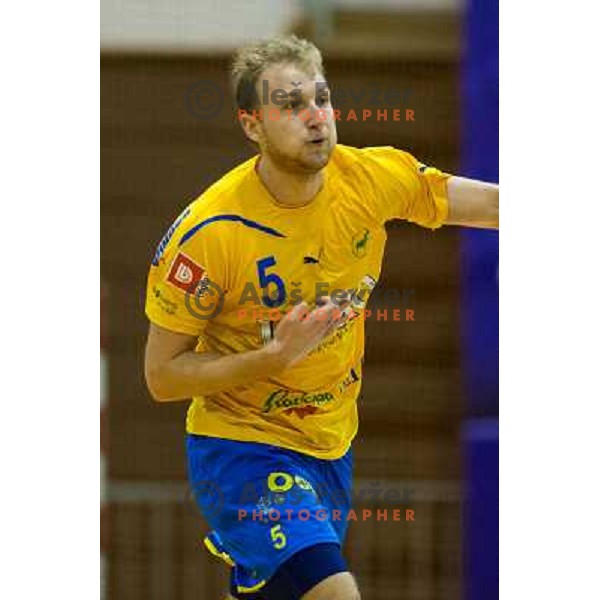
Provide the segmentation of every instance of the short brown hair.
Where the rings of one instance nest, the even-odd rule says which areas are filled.
[[[259,77],[268,67],[277,64],[291,64],[320,73],[324,73],[321,53],[315,45],[307,40],[292,36],[278,36],[245,46],[236,51],[232,62],[230,74],[236,108],[248,111],[255,109],[255,87]]]

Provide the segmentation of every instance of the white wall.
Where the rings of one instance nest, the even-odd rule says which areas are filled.
[[[333,8],[400,10],[430,10],[459,8],[465,0],[144,0],[101,0],[101,44],[103,49],[119,49],[154,48],[179,50],[191,49],[226,49],[236,47],[249,40],[269,36],[289,29],[302,13],[304,6],[314,6],[316,1],[321,9],[328,3]]]
[[[329,0],[330,4],[336,8],[346,8],[354,10],[394,10],[398,11],[417,10],[451,10],[460,9],[464,4],[466,0]]]
[[[135,0],[101,0],[101,44],[103,49],[163,48],[168,49],[220,49],[234,47],[248,40],[267,36],[284,31],[300,13],[300,0]]]

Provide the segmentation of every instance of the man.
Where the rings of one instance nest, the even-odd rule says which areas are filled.
[[[160,243],[150,269],[146,311],[151,322],[146,352],[146,381],[155,400],[162,402],[193,399],[187,418],[188,471],[201,510],[214,531],[205,540],[209,549],[232,565],[231,593],[234,598],[258,599],[349,600],[361,597],[341,554],[350,502],[352,461],[350,447],[357,430],[356,400],[361,384],[364,343],[364,306],[379,275],[385,240],[385,221],[402,218],[432,229],[447,224],[497,228],[498,221],[498,189],[495,185],[454,177],[417,162],[411,155],[390,147],[358,149],[337,145],[335,119],[319,51],[309,42],[292,37],[272,39],[237,51],[231,72],[243,132],[259,153],[227,174],[181,214]]]

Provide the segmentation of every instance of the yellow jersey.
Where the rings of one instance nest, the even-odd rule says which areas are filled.
[[[409,154],[391,147],[354,148],[337,144],[325,171],[321,191],[307,205],[291,208],[278,204],[262,183],[256,171],[258,155],[236,167],[189,205],[173,223],[159,244],[149,272],[145,313],[152,322],[169,330],[198,337],[197,352],[238,353],[259,348],[271,339],[279,317],[303,300],[314,306],[316,298],[343,290],[354,294],[352,316],[304,359],[281,374],[209,396],[193,398],[187,414],[186,432],[228,439],[272,444],[324,459],[337,459],[346,453],[358,429],[357,400],[361,384],[364,347],[364,309],[369,293],[379,277],[386,238],[384,223],[391,219],[404,219],[432,229],[441,226],[448,216],[447,174],[421,164]]]

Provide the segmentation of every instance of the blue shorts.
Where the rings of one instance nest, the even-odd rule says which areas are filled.
[[[186,442],[189,477],[193,494],[203,516],[213,530],[205,540],[208,549],[233,566],[232,583],[238,592],[248,593],[260,590],[283,563],[300,551],[317,544],[328,543],[343,544],[348,526],[347,517],[351,506],[352,450],[338,460],[323,460],[269,444],[242,442],[188,434]]]

